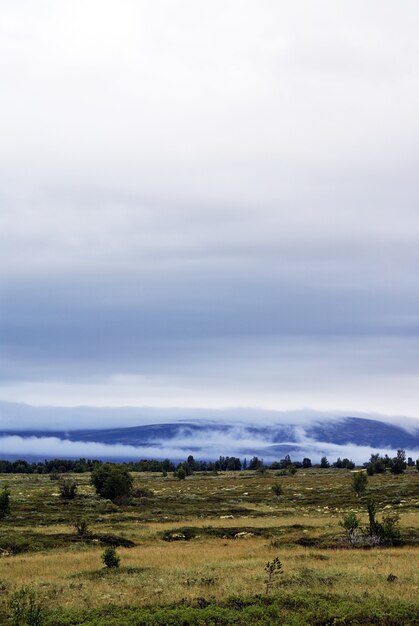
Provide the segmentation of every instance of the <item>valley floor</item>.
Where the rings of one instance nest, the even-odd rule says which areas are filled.
[[[58,483],[43,475],[1,475],[0,483],[9,482],[12,512],[0,522],[0,624],[32,623],[16,621],[16,606],[20,603],[23,613],[32,605],[39,608],[39,624],[59,625],[204,624],[419,624],[419,472],[411,469],[401,476],[383,475],[370,477],[367,491],[376,501],[379,520],[386,512],[397,512],[400,517],[401,545],[369,548],[351,548],[340,522],[345,512],[353,509],[367,527],[366,497],[356,498],[351,489],[351,472],[344,470],[314,468],[283,476],[271,470],[262,475],[245,471],[213,475],[195,474],[180,482],[171,476],[135,474],[135,487],[140,495],[121,507],[95,495],[87,474],[73,475],[78,484],[77,498],[67,501],[59,497]],[[101,558],[105,545],[116,544],[121,566],[113,569],[103,568]],[[266,564],[279,557],[283,570],[272,576],[267,594]],[[88,523],[88,534],[78,537],[74,523],[82,518]],[[273,494],[272,486],[279,481],[285,494],[278,501]]]

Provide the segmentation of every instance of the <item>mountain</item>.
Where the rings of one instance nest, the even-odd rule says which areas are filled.
[[[107,444],[119,444],[135,446],[156,445],[181,437],[192,440],[198,435],[219,433],[226,436],[236,433],[239,428],[242,435],[246,434],[255,441],[265,439],[273,444],[280,444],[285,441],[295,443],[301,442],[301,426],[287,425],[275,425],[263,426],[233,423],[222,423],[206,420],[198,420],[107,429],[81,429],[64,431],[60,430],[0,430],[0,437],[14,435],[22,437],[55,437],[69,441],[96,442]],[[409,432],[401,427],[370,419],[351,417],[347,417],[335,422],[309,425],[305,429],[305,437],[315,440],[340,445],[350,444],[354,445],[396,449],[401,448],[419,448],[419,428],[414,432]]]
[[[264,423],[259,414],[257,422],[207,419],[181,419],[159,423],[120,427],[58,430],[34,429],[0,428],[0,457],[17,458],[85,457],[122,459],[143,458],[169,458],[179,460],[190,454],[202,459],[213,459],[221,455],[245,457],[256,455],[268,461],[277,460],[288,454],[297,461],[308,455],[314,461],[325,455],[335,460],[338,456],[352,458],[357,462],[366,461],[373,451],[392,454],[400,447],[415,458],[419,455],[419,429],[416,424],[408,430],[402,426],[385,421],[360,417],[322,418],[317,413],[309,419],[294,418],[290,413],[287,423],[281,414],[281,423],[274,423],[270,412],[268,423]]]

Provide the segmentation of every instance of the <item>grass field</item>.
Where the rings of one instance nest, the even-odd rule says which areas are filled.
[[[11,513],[0,522],[0,623],[64,625],[207,624],[419,624],[419,472],[411,468],[401,476],[386,474],[369,477],[367,493],[377,501],[379,520],[383,513],[397,511],[400,516],[401,545],[391,547],[351,548],[339,523],[346,511],[355,509],[365,527],[368,521],[364,497],[356,498],[351,488],[351,472],[345,470],[311,468],[285,477],[268,470],[265,475],[249,472],[228,472],[215,475],[195,474],[182,481],[154,474],[134,474],[135,487],[148,488],[151,496],[135,498],[121,507],[98,497],[90,485],[88,474],[73,475],[79,485],[76,500],[61,500],[57,483],[45,475],[1,475],[0,486],[7,481],[11,492]],[[100,556],[108,543],[119,545],[120,568],[104,569]],[[269,595],[265,593],[265,565],[278,556],[283,569],[274,579]],[[89,523],[89,536],[78,537],[73,521],[83,518]],[[278,481],[285,492],[278,502],[271,490]]]

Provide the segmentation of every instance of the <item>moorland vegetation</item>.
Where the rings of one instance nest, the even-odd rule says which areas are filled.
[[[400,451],[393,459],[375,455],[362,467],[355,468],[348,459],[313,467],[309,458],[298,464],[287,458],[267,468],[257,457],[239,464],[225,456],[208,467],[190,457],[180,464],[167,464],[151,471],[134,471],[131,464],[111,464],[85,460],[71,461],[89,469],[76,471],[61,460],[24,466],[30,471],[10,472],[8,462],[0,462],[0,467],[6,468],[0,483],[0,623],[6,626],[75,626],[166,625],[281,624],[298,625],[365,624],[389,626],[418,624],[419,550],[419,466]]]

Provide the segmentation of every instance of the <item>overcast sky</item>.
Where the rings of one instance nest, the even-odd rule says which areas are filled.
[[[165,0],[0,0],[0,400],[53,405],[131,405],[202,407],[252,406],[283,410],[304,408],[372,412],[419,417],[419,37],[419,5],[416,1],[360,0],[252,0]]]

